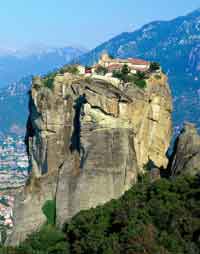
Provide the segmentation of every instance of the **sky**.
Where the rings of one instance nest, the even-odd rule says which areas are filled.
[[[42,45],[52,47],[61,47],[69,45],[76,46],[81,46],[90,49],[122,32],[128,31],[132,31],[151,21],[158,20],[169,20],[186,14],[200,7],[200,0],[110,0],[59,0],[1,0],[0,7],[0,49],[8,48],[13,49],[18,49],[28,47],[34,47]]]

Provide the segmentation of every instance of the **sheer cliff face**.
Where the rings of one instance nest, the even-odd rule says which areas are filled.
[[[168,148],[171,136],[171,116],[172,104],[170,92],[164,75],[158,80],[152,77],[148,80],[147,88],[143,90],[131,85],[113,85],[109,82],[96,77],[83,77],[67,74],[55,76],[53,90],[47,89],[39,78],[34,80],[30,97],[30,115],[27,128],[27,141],[32,171],[30,181],[25,190],[20,196],[15,209],[15,229],[9,240],[11,244],[15,244],[25,238],[27,234],[35,230],[45,222],[45,218],[40,209],[46,200],[56,199],[57,224],[60,225],[81,210],[90,208],[106,202],[113,198],[118,198],[136,181],[138,174],[143,173],[143,167],[150,159],[159,167],[167,167],[167,159],[165,155]]]
[[[200,137],[194,124],[189,123],[185,123],[185,125],[181,133],[177,139],[172,157],[172,162],[170,166],[170,168],[172,176],[176,176],[182,174],[193,175],[191,176],[195,175],[200,172]]]

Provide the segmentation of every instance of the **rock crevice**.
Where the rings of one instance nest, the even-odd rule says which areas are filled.
[[[172,131],[171,122],[172,101],[166,78],[163,84],[147,81],[147,88],[142,90],[131,84],[127,84],[126,88],[114,86],[105,80],[82,78],[69,74],[67,75],[57,75],[54,79],[54,86],[52,90],[42,86],[38,87],[33,84],[30,96],[30,111],[26,139],[32,171],[29,183],[21,194],[14,210],[15,227],[13,233],[8,240],[9,244],[17,244],[29,234],[40,227],[45,221],[45,217],[42,213],[41,209],[46,200],[56,199],[57,224],[61,225],[81,210],[87,209],[104,203],[114,198],[118,198],[137,181],[138,174],[144,173],[143,167],[151,159],[157,167],[167,168],[167,161],[166,152],[169,146]]]
[[[200,136],[197,131],[197,130],[193,124],[189,123],[185,123],[185,125],[182,131],[175,141],[174,149],[173,153],[171,157],[169,168],[170,171],[172,176],[176,176],[182,174],[196,175],[196,174],[200,172]]]

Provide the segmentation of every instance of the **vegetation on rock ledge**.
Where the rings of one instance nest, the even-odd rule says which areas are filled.
[[[156,62],[151,62],[150,65],[150,71],[155,71],[160,70],[160,64]]]
[[[186,176],[171,180],[163,179],[159,180],[151,184],[147,180],[137,184],[128,191],[118,200],[113,200],[105,205],[86,211],[81,212],[72,219],[70,223],[65,225],[63,233],[51,225],[47,225],[39,232],[33,234],[22,244],[16,248],[2,248],[0,253],[25,254],[41,253],[42,254],[84,254],[88,253],[97,254],[141,254],[145,253],[152,254],[196,254],[200,253],[200,178]]]
[[[46,87],[52,90],[53,89],[53,85],[55,77],[57,74],[57,72],[52,72],[54,73],[51,73],[46,76],[42,79],[42,81],[45,87]]]
[[[67,65],[63,67],[59,70],[60,75],[61,74],[67,73],[67,72],[75,75],[79,74],[79,71],[77,67],[73,65]]]
[[[122,68],[121,70],[117,71],[113,71],[113,77],[117,78],[126,83],[131,83],[136,86],[143,89],[146,87],[146,73],[138,71],[137,74],[133,74],[127,65],[125,64]]]

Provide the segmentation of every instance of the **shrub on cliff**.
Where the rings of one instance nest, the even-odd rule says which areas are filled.
[[[129,67],[125,64],[122,68],[123,69],[116,71],[118,70],[113,71],[113,77],[117,78],[124,82],[124,83],[128,83],[128,82],[133,84],[142,89],[144,89],[146,86],[146,74],[143,72],[138,71],[136,74],[131,73],[131,71]]]
[[[32,254],[36,253],[47,254],[69,254],[69,247],[66,241],[66,239],[65,235],[54,227],[50,225],[46,226],[44,226],[40,231],[33,234],[29,236],[27,240],[17,248],[18,252],[16,253],[27,254]]]
[[[113,77],[117,78],[126,83],[129,81],[129,76],[128,78],[130,71],[130,70],[127,64],[124,64],[121,69],[122,70],[114,70],[113,73]]]
[[[121,80],[122,80],[122,75],[120,70],[114,70],[112,74],[112,76]]]
[[[39,231],[32,234],[19,246],[14,248],[15,247],[4,247],[0,248],[0,254],[70,254],[69,250],[69,246],[66,240],[66,236],[60,231],[54,227],[50,225],[46,225]]]
[[[143,89],[146,87],[146,79],[145,81],[146,76],[145,73],[141,72],[137,72],[137,74],[132,74],[132,72],[129,76],[128,81],[134,85],[135,85],[140,88]]]
[[[134,82],[136,86],[142,89],[144,89],[146,86],[146,81],[144,80],[135,80]]]
[[[61,74],[67,73],[67,72],[75,75],[79,73],[79,72],[78,68],[74,65],[67,65],[63,67],[62,67],[59,72]]]
[[[47,224],[54,225],[55,225],[56,219],[56,201],[54,200],[47,200],[44,205],[43,204],[42,210],[47,219]]]
[[[160,64],[156,62],[151,62],[150,65],[150,71],[155,71],[160,69]]]
[[[140,80],[144,80],[146,77],[146,73],[141,71],[137,71],[136,76],[137,79]]]
[[[45,76],[42,81],[45,87],[50,88],[48,89],[53,89],[53,84],[55,77],[57,74],[57,72],[52,72],[54,73],[51,73]]]
[[[95,71],[97,74],[101,75],[105,75],[108,71],[108,69],[100,65],[100,66],[97,67]]]

